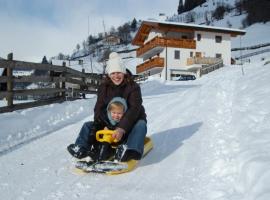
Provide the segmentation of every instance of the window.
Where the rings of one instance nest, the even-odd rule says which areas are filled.
[[[222,41],[222,36],[215,36],[215,39],[216,43],[221,43]]]
[[[197,41],[201,41],[201,34],[197,34]]]
[[[222,58],[222,54],[218,53],[216,54],[216,58]]]
[[[180,51],[179,50],[175,50],[174,53],[174,59],[180,59]]]
[[[190,56],[192,59],[193,55],[193,52],[190,52]]]
[[[202,57],[202,53],[200,52],[196,52],[195,55],[195,57],[200,58]]]

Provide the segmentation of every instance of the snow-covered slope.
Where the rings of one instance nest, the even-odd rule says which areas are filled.
[[[0,199],[10,200],[61,199],[136,199],[209,200],[213,199],[226,200],[268,200],[270,196],[270,134],[270,89],[269,85],[270,73],[269,58],[263,61],[243,65],[244,76],[241,66],[225,67],[194,81],[182,82],[164,82],[158,79],[149,80],[141,85],[144,103],[148,117],[148,135],[152,137],[154,142],[154,148],[140,163],[138,168],[130,173],[116,176],[109,176],[89,174],[85,175],[73,174],[72,167],[75,160],[66,152],[66,146],[74,141],[83,123],[93,118],[93,106],[96,99],[92,98],[85,100],[47,106],[4,114],[0,114],[1,135],[7,136],[1,139],[1,147],[20,141],[22,137],[26,140],[36,134],[38,138],[22,145],[12,151],[0,156]]]
[[[183,13],[179,15],[174,15],[168,18],[169,22],[170,21],[186,22],[188,17],[188,16],[192,15],[194,20],[193,24],[201,24],[206,25],[206,17],[209,21],[209,25],[212,26],[231,28],[243,29],[247,32],[244,36],[232,38],[232,48],[247,47],[255,45],[265,44],[270,42],[269,38],[270,32],[270,22],[264,23],[257,23],[247,27],[244,27],[242,22],[247,18],[247,14],[243,12],[240,16],[238,12],[235,8],[235,4],[239,0],[208,0],[200,6],[196,7],[191,11]],[[226,12],[222,20],[218,20],[212,18],[212,14],[219,5],[229,6],[232,10],[230,12]],[[264,48],[250,50],[236,51],[232,52],[232,57],[235,58],[247,54],[259,51],[270,48],[268,46]],[[270,55],[269,51],[268,53],[263,53],[268,56]]]

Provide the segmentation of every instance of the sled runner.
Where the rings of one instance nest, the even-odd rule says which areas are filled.
[[[78,173],[102,173],[110,175],[115,175],[124,173],[129,172],[136,168],[139,162],[138,160],[130,160],[126,162],[123,162],[113,161],[114,158],[111,158],[111,160],[101,161],[77,161],[75,165],[75,172]],[[96,137],[98,141],[103,142],[108,142],[113,145],[116,141],[113,141],[112,136],[111,138],[112,131],[107,130],[97,131],[97,135]],[[153,148],[153,144],[151,139],[150,137],[146,137],[144,143],[144,148],[143,157]]]

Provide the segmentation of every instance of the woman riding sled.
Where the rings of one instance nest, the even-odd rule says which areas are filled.
[[[97,142],[95,136],[96,131],[102,129],[113,129],[115,130],[112,136],[114,138],[119,142],[115,155],[115,159],[122,162],[125,162],[132,159],[139,160],[143,156],[144,142],[147,130],[147,126],[145,110],[142,104],[142,98],[140,86],[132,79],[130,75],[126,73],[126,69],[121,58],[117,53],[114,52],[110,54],[106,69],[108,75],[98,89],[97,100],[94,110],[94,121],[84,123],[74,144],[69,145],[67,148],[71,155],[77,158],[83,158],[89,156],[93,159],[96,159],[94,155],[97,154],[96,149]],[[123,115],[115,125],[111,124],[107,114],[107,109],[109,104],[115,96],[124,99],[127,105],[127,108]]]

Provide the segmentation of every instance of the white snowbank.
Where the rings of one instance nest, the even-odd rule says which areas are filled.
[[[240,66],[225,67],[194,81],[170,81],[166,82],[153,78],[141,85],[145,105],[148,117],[148,133],[154,140],[154,149],[140,163],[139,167],[134,171],[130,173],[113,177],[89,174],[85,176],[73,174],[72,167],[74,160],[65,150],[66,146],[74,141],[84,121],[92,119],[93,107],[96,98],[35,108],[0,115],[1,137],[1,149],[38,137],[39,139],[26,143],[18,148],[1,156],[0,177],[0,198],[9,200],[14,199],[107,199],[113,197],[117,199],[162,199],[198,200],[202,199],[235,200],[268,200],[270,196],[270,134],[270,88],[269,84],[270,76],[270,64],[264,65],[267,61],[244,64],[244,76]]]

